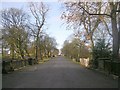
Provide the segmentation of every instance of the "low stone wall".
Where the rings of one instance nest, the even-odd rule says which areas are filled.
[[[107,58],[99,58],[98,61],[98,69],[101,70],[102,70],[109,73],[110,74],[112,74],[120,76],[120,61],[118,60],[115,61],[111,59]]]
[[[28,66],[26,65],[31,65],[36,64],[36,60],[31,58],[24,60],[3,60],[2,63],[2,73],[4,74],[15,70],[20,69],[23,67]]]

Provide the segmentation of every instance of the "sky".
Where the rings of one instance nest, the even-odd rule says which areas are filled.
[[[60,17],[62,13],[63,9],[61,5],[62,4],[56,1],[54,2],[47,2],[47,3],[49,7],[49,11],[47,17],[47,25],[48,29],[45,30],[47,34],[51,35],[50,36],[55,38],[58,44],[57,47],[59,49],[61,49],[64,42],[73,32],[72,30],[66,30],[66,25],[64,21],[60,19]],[[27,2],[24,2],[19,0],[19,2],[4,2],[0,3],[0,10],[2,9],[14,7],[15,8],[20,8],[20,9],[22,8],[25,12],[29,11],[28,4]]]

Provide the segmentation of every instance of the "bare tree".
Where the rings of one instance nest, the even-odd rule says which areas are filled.
[[[68,22],[67,20],[68,24],[70,22],[77,22],[75,21],[80,22],[76,24],[76,23],[74,24],[78,25],[77,24],[80,26],[82,21],[83,23],[83,25],[87,27],[83,27],[87,30],[88,29],[91,31],[86,33],[89,35],[86,35],[90,37],[90,41],[91,39],[91,37],[89,36],[92,36],[95,29],[96,31],[96,29],[99,24],[99,23],[103,22],[103,20],[100,19],[103,17],[110,18],[111,20],[112,31],[113,41],[113,57],[114,59],[118,59],[119,49],[119,32],[120,32],[118,28],[117,27],[118,23],[117,25],[117,13],[119,13],[120,11],[118,7],[119,7],[119,4],[120,2],[108,2],[104,3],[100,2],[76,2],[74,3],[72,2],[68,3],[70,2],[66,3],[65,4],[69,5],[65,7],[67,7],[67,15],[70,17],[67,17]],[[73,10],[77,12],[78,13],[76,17],[76,13],[71,12],[73,11]],[[105,24],[105,20],[104,23],[107,27],[108,27],[106,23]],[[99,19],[94,19],[97,17]],[[66,16],[63,14],[65,17],[66,19]],[[93,27],[93,29],[90,28]],[[108,28],[107,30],[109,30]],[[102,11],[103,10],[105,11]]]
[[[100,22],[100,17],[98,16],[94,16],[94,18],[86,13],[80,6],[82,5],[83,7],[90,11],[92,8],[93,10],[93,8],[90,3],[78,2],[80,3],[67,2],[69,3],[65,3],[66,10],[66,14],[65,11],[62,15],[62,18],[66,20],[70,27],[71,26],[74,28],[72,29],[78,30],[78,33],[75,34],[78,36],[80,36],[80,32],[82,32],[82,33],[85,37],[84,41],[85,40],[89,40],[91,44],[91,48],[92,48],[94,47],[93,34],[96,29],[98,26]],[[92,12],[99,13],[101,12],[101,9],[98,8],[101,6],[101,3],[96,3],[98,4],[92,3],[95,7],[93,7],[97,9]],[[71,30],[71,27],[70,28]],[[82,27],[84,28],[81,28]]]
[[[35,54],[35,59],[38,60],[38,48],[39,42],[40,34],[42,31],[44,24],[45,26],[46,16],[47,14],[49,9],[48,8],[43,2],[38,3],[34,3],[32,2],[29,4],[30,10],[35,20],[35,25],[33,26],[36,26],[36,31],[35,29],[31,29],[34,34],[36,43],[35,47],[35,51],[36,55]]]

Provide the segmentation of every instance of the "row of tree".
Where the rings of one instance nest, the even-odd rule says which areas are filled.
[[[104,55],[103,55],[105,51],[106,53],[111,55],[109,52],[113,51],[112,52],[112,59],[115,60],[119,60],[119,56],[120,42],[120,2],[84,2],[77,1],[75,2],[64,2],[65,11],[63,13],[61,17],[62,19],[66,21],[67,25],[68,23],[67,29],[71,29],[75,30],[75,37],[78,37],[80,41],[84,42],[84,44],[89,44],[91,49],[90,52],[93,52],[92,57],[94,59],[101,57],[109,57]],[[96,51],[97,51],[99,55],[95,55]],[[102,49],[100,51],[99,49],[101,48]],[[112,47],[112,48],[109,47],[113,46]],[[99,47],[101,47],[98,49],[97,49]],[[108,49],[107,50],[107,51],[104,50]],[[102,50],[103,48],[103,52]],[[75,51],[77,51],[76,49]],[[77,46],[76,47],[77,49]],[[105,48],[107,49],[104,49]]]
[[[73,38],[71,41],[67,40],[65,41],[62,49],[62,54],[63,54],[68,57],[72,59],[76,59],[76,61],[79,61],[80,58],[86,58],[90,57],[89,51],[87,46],[81,41],[80,40],[79,38]]]
[[[18,58],[24,59],[27,57],[34,57],[36,60],[41,59],[41,60],[45,57],[49,57],[53,54],[55,54],[57,55],[59,51],[58,50],[56,47],[57,45],[56,40],[48,35],[44,32],[46,20],[46,16],[48,12],[49,9],[48,8],[45,4],[41,2],[42,3],[29,3],[29,8],[31,13],[26,13],[21,9],[13,8],[5,9],[1,11],[1,15],[2,21],[1,19],[2,29],[2,53],[3,58],[9,55],[5,53],[7,49],[10,53],[9,58],[13,58],[11,59]],[[29,17],[32,16],[32,19]]]

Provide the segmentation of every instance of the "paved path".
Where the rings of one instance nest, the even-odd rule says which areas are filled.
[[[12,74],[3,75],[3,88],[116,88],[118,87],[118,83],[117,80],[114,80],[111,78],[97,72],[90,70],[87,69],[80,66],[80,65],[73,62],[64,58],[59,56],[43,64],[41,64],[25,68],[23,71],[16,72],[10,73]]]

